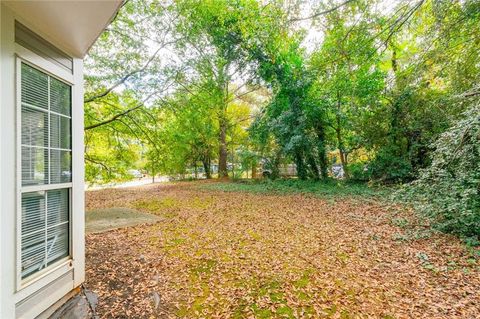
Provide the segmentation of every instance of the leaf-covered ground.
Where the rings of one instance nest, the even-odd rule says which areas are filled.
[[[100,301],[97,310],[100,318],[402,318],[480,318],[480,261],[454,237],[430,232],[407,212],[368,200],[342,198],[338,200],[325,199],[308,194],[285,194],[253,193],[236,191],[222,192],[219,187],[196,183],[179,183],[87,192],[87,209],[127,207],[161,216],[157,224],[140,226],[87,235],[87,288],[99,293]]]

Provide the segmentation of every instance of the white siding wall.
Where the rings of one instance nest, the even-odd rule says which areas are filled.
[[[73,171],[72,208],[71,224],[72,228],[72,261],[50,270],[41,276],[26,285],[18,282],[17,257],[18,242],[17,237],[18,196],[17,181],[17,138],[16,71],[17,55],[36,64],[41,64],[49,68],[48,60],[38,57],[16,44],[14,28],[16,19],[29,28],[28,21],[19,20],[7,7],[0,3],[0,27],[1,31],[0,46],[0,202],[0,318],[4,319],[17,318],[34,318],[84,281],[84,200],[83,127],[83,64],[81,59],[73,59],[74,67],[74,73],[70,76],[73,83],[72,102],[72,148],[73,152],[72,167]]]
[[[15,235],[15,204],[16,200],[15,179],[15,89],[15,78],[14,41],[13,18],[11,13],[4,5],[0,4],[1,8],[1,71],[0,75],[1,79],[1,83],[0,126],[0,156],[1,160],[0,171],[0,178],[1,190],[0,194],[1,210],[1,221],[0,225],[1,247],[0,257],[1,281],[1,311],[0,318],[12,318],[15,312],[15,305],[13,297],[15,289],[15,250],[16,246]]]

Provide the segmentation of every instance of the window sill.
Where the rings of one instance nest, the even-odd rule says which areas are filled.
[[[66,257],[58,261],[52,265],[33,275],[32,276],[20,281],[17,286],[17,290],[15,294],[15,302],[19,302],[28,296],[34,293],[51,282],[70,271],[73,270],[73,259],[70,257]]]

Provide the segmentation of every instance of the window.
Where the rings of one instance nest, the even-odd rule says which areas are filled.
[[[21,236],[21,278],[24,279],[42,270],[58,261],[70,255],[70,210],[72,178],[71,117],[71,86],[21,61],[20,77],[21,121],[21,220],[20,230]]]

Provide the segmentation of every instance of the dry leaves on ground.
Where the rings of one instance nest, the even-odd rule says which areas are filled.
[[[404,318],[480,318],[480,264],[455,237],[434,233],[429,236],[409,236],[408,222],[412,216],[406,213],[391,210],[379,204],[344,199],[334,202],[303,195],[267,195],[201,190],[196,183],[181,183],[87,192],[87,208],[128,207],[159,215],[162,219],[156,224],[133,227],[87,236],[87,287],[99,294],[100,302],[97,310],[101,318]]]

